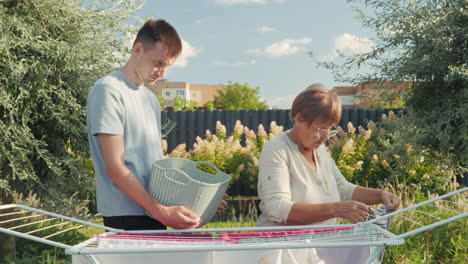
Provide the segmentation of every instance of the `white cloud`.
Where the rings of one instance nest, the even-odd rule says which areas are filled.
[[[352,34],[348,33],[343,33],[342,35],[338,37],[335,41],[335,50],[338,50],[342,52],[347,55],[350,55],[360,53],[364,53],[372,51],[373,43],[372,41],[367,38],[360,38]]]
[[[252,65],[256,64],[256,60],[252,60],[249,62],[244,61],[236,62],[219,61],[215,61],[214,64],[214,65],[222,67],[234,67],[232,68],[239,67],[245,65]]]
[[[334,47],[331,53],[328,55],[320,57],[321,60],[326,61],[331,61],[338,57],[338,51],[342,53],[347,56],[351,55],[356,54],[364,53],[372,51],[374,45],[373,41],[369,39],[364,37],[360,38],[350,33],[344,33],[336,38],[334,42]]]
[[[217,5],[218,4],[225,5],[229,5],[246,4],[266,4],[267,1],[265,0],[216,0]]]
[[[195,24],[201,24],[203,22],[201,20],[197,20],[196,19]]]
[[[184,40],[182,40],[182,52],[180,56],[174,61],[173,66],[176,67],[186,67],[188,64],[188,59],[189,57],[193,57],[199,54],[200,52],[199,50],[193,47],[187,42]]]
[[[304,49],[303,45],[310,43],[313,40],[310,38],[304,38],[300,39],[285,39],[278,42],[272,44],[262,49],[253,49],[246,51],[249,53],[274,57],[278,57],[292,55]]]
[[[279,30],[275,28],[264,25],[263,25],[259,27],[257,27],[257,31],[264,33],[269,32],[279,32]]]
[[[296,96],[294,93],[293,95],[289,95],[278,97],[267,99],[267,103],[270,107],[274,107],[280,109],[290,109],[293,102]]]

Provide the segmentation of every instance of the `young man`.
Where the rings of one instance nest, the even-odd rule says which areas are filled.
[[[115,228],[130,230],[163,229],[167,226],[178,229],[195,228],[200,224],[200,218],[187,209],[181,206],[163,206],[148,193],[145,188],[148,184],[153,162],[163,158],[161,143],[161,116],[159,102],[154,94],[143,85],[147,83],[153,83],[164,77],[166,69],[171,65],[176,57],[181,53],[182,43],[175,29],[164,20],[149,20],[143,26],[138,33],[133,45],[131,57],[122,68],[107,75],[97,81],[92,88],[88,96],[87,111],[87,124],[89,141],[96,179],[97,210],[104,216],[104,225]],[[150,213],[153,218],[146,216],[145,210]]]

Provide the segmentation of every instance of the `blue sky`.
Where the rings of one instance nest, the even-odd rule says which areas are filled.
[[[319,58],[325,60],[334,60],[337,49],[349,54],[369,50],[374,43],[370,40],[373,33],[361,25],[352,11],[352,5],[345,0],[318,1],[314,0],[147,0],[142,10],[137,13],[138,16],[165,19],[176,28],[184,43],[183,52],[165,77],[170,81],[187,82],[194,84],[208,84],[213,85],[226,84],[230,81],[244,83],[261,88],[260,96],[268,101],[269,105],[284,109],[289,109],[295,95],[312,83],[321,82],[328,88],[346,84],[334,82],[331,71],[318,67],[307,53],[312,52]]]

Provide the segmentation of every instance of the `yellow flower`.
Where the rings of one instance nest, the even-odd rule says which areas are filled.
[[[374,154],[372,157],[372,159],[371,163],[375,165],[376,164],[378,163],[379,159],[377,155],[378,154]]]
[[[166,140],[164,138],[162,141],[162,147],[163,153],[166,153],[168,148],[168,145]]]
[[[383,168],[388,170],[389,169],[391,168],[387,161],[386,160],[382,160],[381,163]]]
[[[388,116],[389,120],[395,120],[397,118],[394,112],[392,111],[390,111]]]
[[[414,151],[413,147],[409,144],[406,144],[406,152],[408,153],[412,153]]]

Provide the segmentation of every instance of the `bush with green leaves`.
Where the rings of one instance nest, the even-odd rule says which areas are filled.
[[[414,190],[419,190],[424,193],[429,192],[444,193],[451,184],[456,180],[456,176],[462,173],[463,169],[457,165],[456,158],[415,143],[419,131],[417,127],[407,124],[403,118],[397,118],[394,113],[390,112],[388,117],[384,115],[382,121],[377,125],[372,122],[368,123],[368,129],[359,127],[357,132],[350,122],[348,126],[348,134],[339,128],[339,137],[332,138],[329,142],[329,149],[339,169],[348,180],[354,183],[375,188],[384,188],[389,185],[394,186],[400,184],[411,185]]]
[[[31,192],[40,197],[42,207],[50,207],[56,212],[69,206],[66,202],[75,192],[73,208],[81,208],[81,203],[87,203],[86,199],[94,196],[94,180],[90,169],[85,110],[87,94],[95,81],[116,68],[122,61],[123,54],[129,53],[123,37],[132,30],[127,24],[132,15],[140,6],[136,1],[52,0],[35,1],[11,0],[0,2],[0,174],[0,203],[23,202],[15,198],[28,196]],[[6,241],[5,237],[0,237],[2,243]]]
[[[319,61],[319,65],[331,70],[334,74],[336,81],[358,85],[364,83],[391,83],[394,85],[376,85],[382,88],[387,102],[402,97],[414,124],[422,130],[420,141],[432,149],[454,154],[458,161],[466,163],[468,159],[468,123],[465,119],[468,115],[468,29],[468,5],[466,0],[415,0],[411,1],[393,0],[348,0],[353,3],[358,17],[364,26],[375,32],[375,37],[366,42],[373,44],[369,52],[350,54],[339,53],[341,56],[333,61]],[[392,93],[393,89],[403,83],[411,84],[406,93]]]
[[[14,0],[0,2],[0,129],[1,133],[0,142],[0,186],[2,202],[11,202],[14,194],[27,195],[31,190],[43,199],[52,198],[59,201],[80,190],[82,199],[92,194],[94,189],[88,164],[89,148],[87,140],[85,108],[88,91],[96,80],[115,69],[121,61],[118,54],[128,53],[123,37],[132,29],[123,24],[139,8],[134,1],[101,1],[61,0],[27,1]]]
[[[348,181],[361,185],[376,188],[385,188],[399,184],[410,185],[415,190],[419,190],[423,193],[431,192],[444,193],[456,180],[456,176],[466,171],[458,165],[454,157],[417,144],[418,128],[406,123],[403,118],[397,118],[394,113],[390,112],[388,117],[384,115],[381,122],[377,124],[369,122],[367,130],[359,126],[357,133],[351,122],[348,126],[348,133],[338,126],[339,136],[330,139],[328,148],[338,167]],[[269,135],[260,125],[257,134],[245,127],[238,121],[231,136],[227,136],[225,127],[218,121],[215,136],[207,131],[204,139],[198,137],[192,149],[186,151],[186,144],[181,144],[167,156],[210,162],[253,190],[256,190],[259,156],[264,143],[283,132],[282,127],[277,127],[275,123],[271,123]],[[245,145],[240,143],[245,137]]]
[[[186,144],[182,144],[176,147],[168,156],[184,158],[197,161],[203,161],[210,162],[222,171],[232,176],[234,181],[238,180],[253,190],[256,190],[258,170],[258,162],[261,150],[263,147],[264,143],[282,133],[283,129],[281,126],[277,126],[275,121],[271,123],[269,133],[266,132],[263,125],[259,125],[257,134],[252,130],[244,126],[237,120],[233,131],[229,137],[226,133],[226,128],[218,121],[216,124],[216,133],[212,135],[209,130],[206,131],[204,140],[198,136],[192,149],[186,151]],[[167,143],[163,141],[163,148],[167,150]]]

